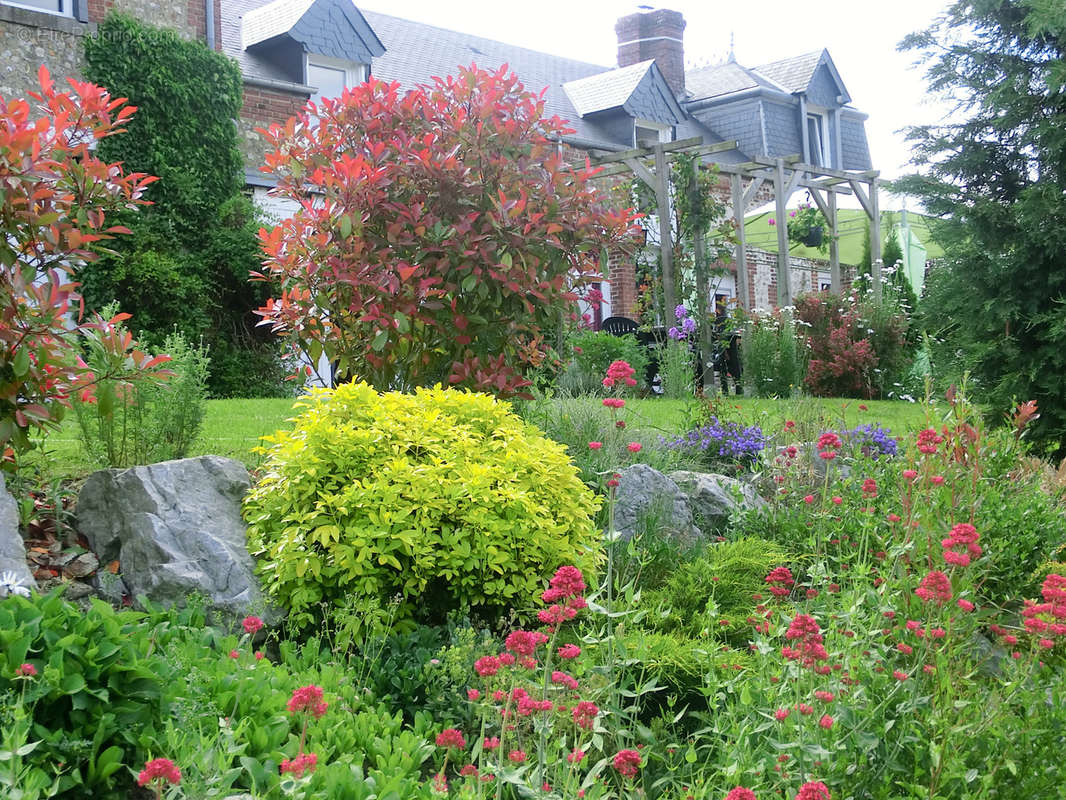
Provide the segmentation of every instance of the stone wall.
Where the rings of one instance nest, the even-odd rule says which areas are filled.
[[[84,79],[83,36],[97,35],[97,24],[113,9],[127,13],[146,23],[175,30],[187,38],[206,38],[206,16],[204,0],[88,0],[89,23],[81,23],[72,18],[0,4],[0,97],[8,98],[21,97],[39,89],[37,75],[39,67],[44,63],[59,86],[65,86],[67,78]],[[213,0],[215,5],[216,49],[220,48],[219,22],[221,11],[221,0]]]

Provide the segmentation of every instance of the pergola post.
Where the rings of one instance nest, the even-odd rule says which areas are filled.
[[[774,174],[774,186],[776,205],[776,225],[778,248],[777,271],[777,306],[780,308],[792,305],[788,240],[787,235],[787,195],[784,174],[784,160],[778,157]]]
[[[673,246],[668,184],[669,176],[665,152],[661,144],[654,146],[655,176],[655,190],[658,215],[660,246],[660,258],[664,299],[663,324],[669,328],[676,305],[675,284],[673,264]]]
[[[870,193],[869,197],[871,222],[871,278],[873,289],[873,296],[876,302],[880,302],[882,295],[882,255],[881,232],[878,190],[879,181],[876,177],[870,180]]]
[[[746,235],[744,221],[744,217],[746,210],[742,188],[741,176],[738,172],[730,175],[733,217],[737,224],[737,239],[735,247],[735,258],[737,273],[736,279],[737,293],[740,307],[745,311],[749,311],[751,307],[749,293],[746,246]]]
[[[838,228],[837,203],[837,192],[830,187],[827,191],[829,211],[830,239],[829,247],[830,255],[831,289],[834,294],[840,294],[842,290],[842,282],[839,255]]]

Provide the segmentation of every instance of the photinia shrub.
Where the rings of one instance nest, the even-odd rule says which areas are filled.
[[[563,563],[575,563],[587,570],[595,566],[601,548],[594,520],[599,501],[582,483],[565,450],[491,396],[450,389],[419,389],[415,394],[379,393],[363,382],[315,392],[299,404],[293,429],[271,435],[262,477],[244,501],[249,544],[268,592],[293,611],[297,621],[311,622],[319,604],[362,597],[385,606],[398,597],[397,621],[405,628],[416,615],[439,619],[450,609],[476,607],[500,610],[533,593],[542,579]]]
[[[260,234],[266,258],[263,278],[276,278],[282,293],[260,310],[263,320],[316,363],[324,353],[342,376],[357,377],[384,391],[445,382],[507,396],[527,385],[522,372],[541,363],[547,350],[544,335],[577,306],[575,290],[602,277],[601,255],[632,238],[634,214],[609,209],[592,182],[595,169],[567,165],[556,140],[570,131],[559,118],[544,118],[544,98],[531,94],[505,66],[492,73],[472,67],[409,92],[373,79],[263,132],[271,148],[264,170],[278,176],[276,194],[300,205],[294,215]]]
[[[57,422],[75,394],[92,395],[93,377],[77,356],[78,335],[96,330],[98,342],[113,341],[96,323],[77,324],[81,303],[73,277],[78,265],[94,259],[105,241],[128,229],[107,225],[106,216],[115,210],[143,205],[142,192],[155,178],[139,173],[123,174],[122,164],[108,164],[93,154],[96,141],[123,131],[121,126],[136,110],[97,85],[70,80],[72,91],[58,92],[43,65],[39,71],[40,93],[30,94],[39,103],[35,109],[26,99],[0,99],[0,448],[9,459],[14,447],[28,446],[28,430]],[[154,367],[131,350],[131,367]]]

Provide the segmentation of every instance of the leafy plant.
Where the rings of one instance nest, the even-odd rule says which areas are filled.
[[[62,797],[124,799],[132,789],[132,778],[123,765],[143,763],[145,743],[162,717],[168,666],[158,653],[152,654],[150,629],[141,624],[142,614],[116,611],[97,599],[85,610],[63,600],[58,591],[48,595],[29,598],[12,595],[0,601],[0,696],[19,690],[13,677],[22,663],[32,665],[37,676],[25,686],[23,698],[32,715],[31,739],[35,747],[23,756],[33,773],[46,776],[41,783],[55,786]]]
[[[776,310],[766,315],[754,313],[744,317],[741,341],[742,375],[745,391],[759,397],[790,397],[797,393],[807,371],[807,352],[791,312],[787,310]]]
[[[608,210],[592,181],[594,169],[569,167],[552,141],[566,131],[561,120],[544,118],[544,100],[528,92],[505,67],[491,73],[472,67],[407,93],[374,79],[302,113],[295,122],[263,132],[271,148],[266,165],[280,180],[276,192],[301,206],[294,216],[261,233],[267,275],[278,279],[282,291],[261,310],[263,320],[316,363],[324,353],[342,376],[357,377],[384,391],[444,382],[511,396],[527,385],[522,373],[544,358],[543,330],[552,328],[576,298],[572,288],[602,278],[600,262],[603,249],[615,249],[631,238],[632,212]],[[319,199],[312,205],[302,202],[311,188]]]
[[[570,378],[570,388],[579,392],[603,392],[602,381],[611,363],[619,360],[627,362],[634,370],[634,376],[638,383],[638,387],[619,387],[623,394],[639,392],[644,384],[649,360],[648,350],[637,339],[635,335],[615,336],[603,331],[584,330],[573,333],[568,341],[577,370],[577,375]]]
[[[95,403],[75,402],[74,408],[86,451],[92,461],[115,469],[185,457],[199,433],[206,407],[206,386],[209,360],[205,348],[191,346],[182,334],[175,331],[164,340],[163,348],[168,354],[168,370],[172,377],[166,382],[117,378],[98,379]],[[99,376],[119,372],[112,363],[113,358],[104,348],[90,349],[87,364]],[[120,318],[115,318],[120,320],[111,326],[111,334],[126,340],[130,338]]]
[[[415,394],[383,393],[361,383],[315,391],[296,406],[301,410],[291,431],[280,431],[269,438],[262,478],[244,500],[250,549],[257,558],[266,589],[302,621],[310,621],[318,602],[332,603],[346,595],[364,596],[384,604],[399,594],[398,621],[409,624],[416,615],[441,618],[450,609],[480,606],[501,609],[561,563],[574,561],[593,569],[600,549],[592,520],[599,502],[582,484],[564,449],[511,413],[509,406],[488,396],[438,388],[418,390]]]
[[[103,87],[73,80],[71,92],[58,92],[44,66],[38,74],[42,92],[31,96],[41,104],[37,115],[31,115],[31,104],[23,99],[0,100],[0,172],[8,177],[0,201],[0,461],[9,461],[15,448],[29,447],[28,431],[56,424],[76,393],[92,394],[94,380],[77,357],[80,334],[92,334],[98,323],[83,323],[74,313],[81,299],[71,278],[78,266],[97,258],[106,241],[129,230],[108,223],[119,209],[144,205],[143,193],[155,179],[142,173],[125,173],[122,164],[105,162],[94,151],[95,145],[122,131],[136,109],[113,99]]]

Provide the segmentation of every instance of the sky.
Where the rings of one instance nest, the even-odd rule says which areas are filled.
[[[686,66],[720,63],[729,55],[731,38],[737,61],[747,67],[827,48],[858,110],[869,115],[866,126],[874,168],[890,179],[906,173],[910,151],[900,127],[937,122],[945,116],[946,104],[927,98],[922,68],[913,66],[914,54],[896,52],[896,45],[906,34],[925,29],[949,4],[949,0],[805,0],[731,0],[671,0],[656,6],[680,11],[686,19],[685,42]],[[481,36],[545,52],[613,67],[616,62],[617,41],[613,26],[617,19],[637,11],[638,3],[597,0],[536,0],[524,3],[477,2],[465,0],[355,0],[358,7]],[[882,207],[899,208],[900,200],[888,197]]]

